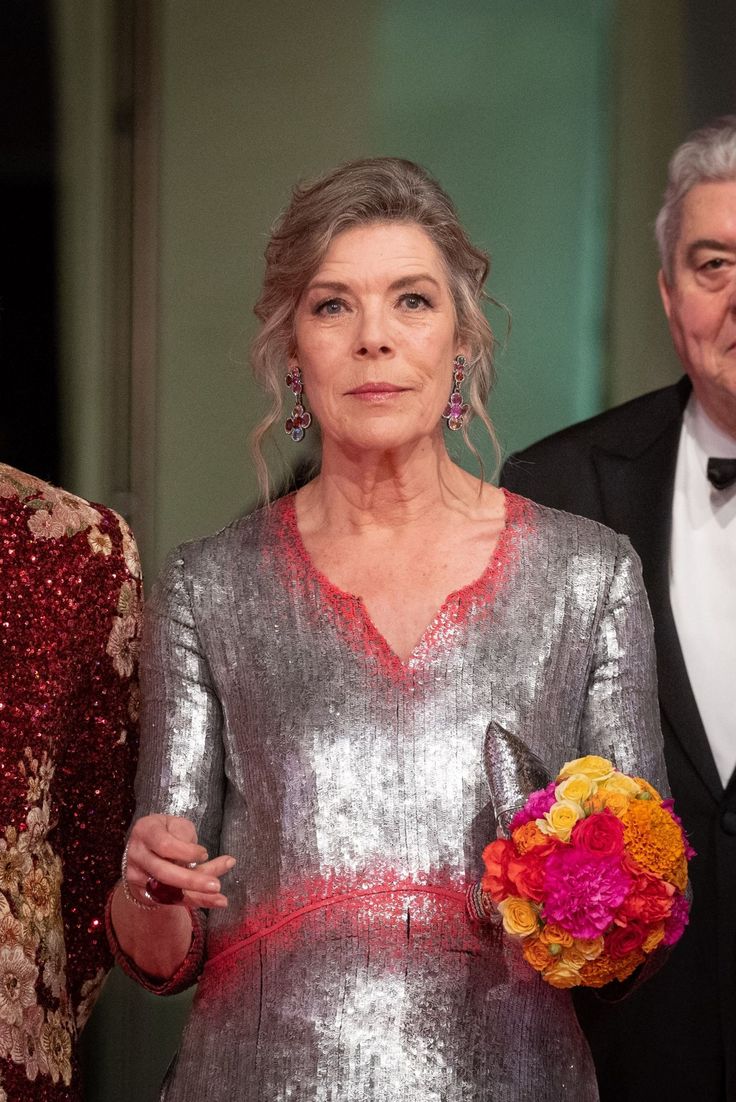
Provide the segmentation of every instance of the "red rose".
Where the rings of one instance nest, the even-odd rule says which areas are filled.
[[[624,846],[624,823],[610,811],[606,810],[594,813],[576,823],[572,830],[571,841],[576,847],[601,857],[617,856],[622,853]]]
[[[536,851],[531,851],[526,854],[512,859],[508,862],[507,874],[518,894],[523,897],[541,903],[545,897],[544,872],[545,862]]]
[[[508,871],[509,862],[515,855],[515,848],[511,842],[501,839],[497,839],[488,845],[484,850],[482,855],[486,870],[481,880],[481,885],[484,890],[489,893],[494,902],[498,903],[514,892],[514,888],[509,878]]]
[[[605,951],[610,955],[611,959],[620,960],[641,947],[649,932],[647,927],[639,923],[632,922],[624,926],[616,926],[611,933],[605,936]]]

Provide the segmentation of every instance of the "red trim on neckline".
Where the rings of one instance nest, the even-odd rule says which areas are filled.
[[[475,580],[448,594],[425,629],[406,663],[397,655],[372,620],[361,597],[342,590],[314,565],[298,528],[294,493],[284,496],[271,507],[271,516],[279,549],[277,557],[285,583],[297,588],[294,597],[306,609],[311,599],[329,612],[332,621],[352,650],[374,660],[389,680],[400,683],[412,683],[416,673],[425,668],[454,641],[461,629],[478,614],[487,613],[518,554],[519,536],[529,528],[530,506],[526,499],[504,489],[506,520],[488,564]]]

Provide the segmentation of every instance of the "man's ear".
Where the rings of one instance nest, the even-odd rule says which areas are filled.
[[[664,310],[668,320],[670,319],[671,311],[671,291],[664,272],[661,268],[658,273],[658,285]]]

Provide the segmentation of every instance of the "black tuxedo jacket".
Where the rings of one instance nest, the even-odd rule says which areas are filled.
[[[652,1098],[704,1102],[736,1102],[736,773],[724,792],[689,683],[669,600],[669,550],[674,476],[683,412],[692,387],[685,377],[677,385],[658,390],[556,434],[509,458],[500,477],[504,486],[543,504],[591,517],[629,536],[641,559],[655,626],[661,716],[668,772],[675,803],[698,855],[690,865],[694,897],[690,926],[661,971],[626,998],[612,1003],[586,992],[575,992],[578,1015],[590,1042],[598,1070],[602,1102],[651,1102]],[[703,623],[703,646],[708,646],[708,625]],[[736,739],[736,691],[734,695],[734,734]]]

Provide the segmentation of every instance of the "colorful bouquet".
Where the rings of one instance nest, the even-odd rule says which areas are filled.
[[[688,920],[689,903],[685,895],[688,880],[687,861],[693,854],[671,800],[664,800],[647,781],[622,774],[606,758],[588,756],[566,763],[554,782],[532,794],[510,823],[510,840],[497,839],[482,853],[486,869],[480,889],[499,909],[506,933],[520,941],[525,960],[551,985],[562,989],[578,986],[598,987],[628,977],[658,946],[671,946],[681,937]]]

